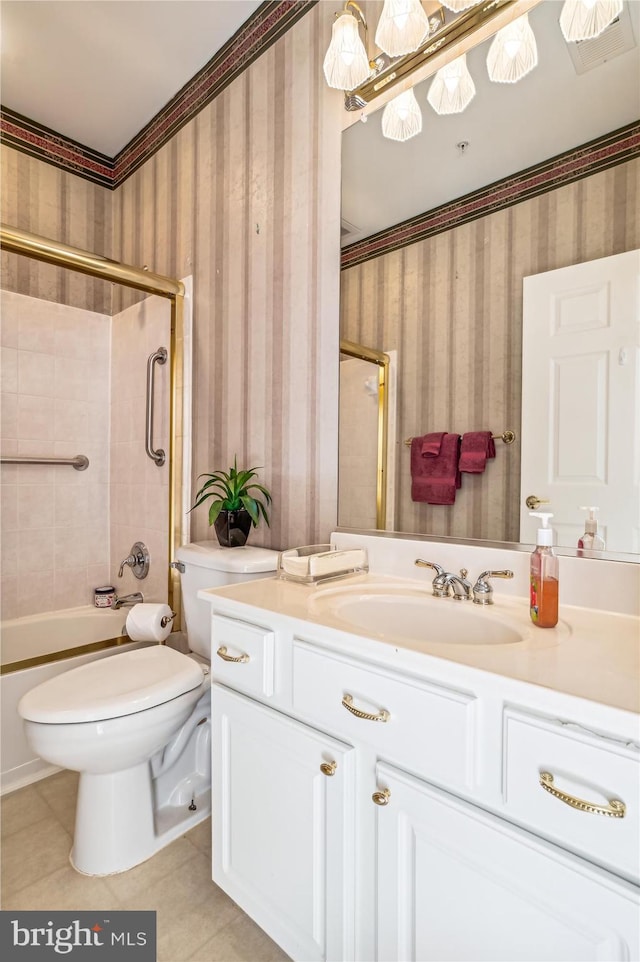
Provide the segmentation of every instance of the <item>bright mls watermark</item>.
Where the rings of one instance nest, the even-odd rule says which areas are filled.
[[[49,960],[69,959],[73,962],[156,962],[156,913],[152,911],[98,911],[94,912],[42,911],[0,911],[0,958],[16,962],[45,962]]]

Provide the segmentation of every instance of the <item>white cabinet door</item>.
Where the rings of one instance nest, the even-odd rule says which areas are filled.
[[[213,880],[295,960],[351,960],[354,953],[354,801],[355,753],[352,747],[216,684],[212,689],[213,753]]]
[[[544,962],[578,962],[638,959],[640,912],[637,889],[495,816],[381,763],[377,769],[378,789],[389,789],[388,804],[377,811],[378,867],[377,960],[391,962],[422,960],[472,962]]]

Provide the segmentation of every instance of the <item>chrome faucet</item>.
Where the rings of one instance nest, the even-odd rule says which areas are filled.
[[[489,605],[493,604],[493,587],[488,583],[487,579],[493,577],[498,577],[508,579],[514,578],[513,571],[509,570],[501,570],[497,571],[491,570],[486,570],[480,574],[473,588],[473,602],[482,605]]]
[[[129,566],[133,574],[138,579],[142,579],[146,577],[149,571],[150,558],[148,550],[142,542],[136,542],[132,547],[129,555],[121,563],[119,568],[118,577],[122,578],[125,566]]]
[[[461,569],[459,576],[446,571],[440,565],[421,559],[416,559],[415,565],[419,567],[427,567],[435,570],[436,574],[432,582],[433,594],[437,597],[449,597],[452,593],[455,600],[469,600],[471,596],[472,587],[466,576],[467,576],[467,569]]]
[[[131,594],[117,597],[111,606],[114,610],[127,606],[128,607],[144,601],[143,596],[141,592],[136,592]]]

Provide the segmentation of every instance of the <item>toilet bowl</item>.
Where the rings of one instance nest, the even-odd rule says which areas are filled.
[[[126,871],[149,857],[210,814],[211,761],[209,664],[211,653],[209,605],[197,599],[197,590],[268,575],[276,569],[277,552],[260,548],[222,549],[210,542],[183,546],[177,553],[188,642],[192,654],[183,654],[166,645],[154,645],[90,663],[60,674],[25,693],[17,706],[32,750],[49,763],[80,772],[71,863],[79,872],[89,875],[107,875]]]

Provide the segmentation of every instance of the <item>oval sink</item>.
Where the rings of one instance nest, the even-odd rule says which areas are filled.
[[[516,627],[493,615],[491,610],[468,601],[435,598],[425,590],[403,585],[365,585],[361,584],[322,590],[316,593],[309,603],[310,613],[317,617],[325,614],[334,622],[340,622],[344,630],[356,629],[371,637],[391,641],[421,642],[472,645],[500,645],[517,643],[524,640],[524,634]]]

